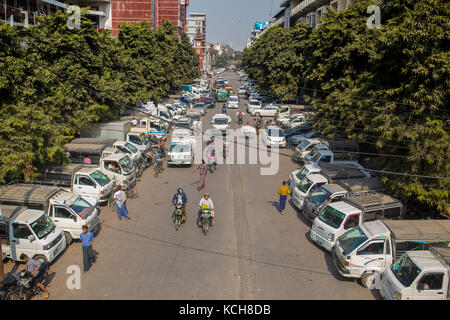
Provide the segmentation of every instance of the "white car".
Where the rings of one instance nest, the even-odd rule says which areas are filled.
[[[230,96],[228,100],[228,102],[227,106],[229,109],[234,108],[234,109],[238,109],[239,104],[239,100],[238,96]]]
[[[232,121],[230,116],[223,114],[216,114],[213,118],[213,120],[211,121],[213,129],[219,130],[222,134],[225,134],[227,129],[230,127],[231,121]]]
[[[191,141],[185,137],[177,137],[173,138],[168,152],[168,156],[167,160],[168,164],[173,165],[184,165],[182,164],[192,165],[193,161],[193,150]]]
[[[256,109],[251,109],[250,114],[253,116],[259,117],[261,116],[270,117],[274,117],[276,114],[278,110],[278,108],[273,106],[264,106],[264,107]]]
[[[246,90],[245,86],[241,86],[238,91],[238,94],[241,95],[242,95],[246,94]]]
[[[273,146],[284,147],[286,146],[286,140],[282,129],[277,126],[268,126],[267,128],[263,130],[262,135],[262,140],[266,146],[271,147]]]
[[[287,122],[284,122],[284,128],[288,129],[292,129],[297,127],[306,122],[306,118],[302,116],[298,116]]]
[[[247,104],[247,110],[250,114],[252,109],[261,109],[262,107],[262,105],[260,101],[256,99],[250,99]]]

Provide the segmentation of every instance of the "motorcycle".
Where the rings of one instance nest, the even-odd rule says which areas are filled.
[[[211,172],[209,173],[213,174],[217,168],[217,164],[215,154],[214,156],[210,156],[209,158],[209,162],[207,166],[207,169]]]
[[[207,235],[209,227],[211,223],[211,209],[209,208],[202,208],[201,210],[200,217],[200,221],[202,228],[202,230],[205,236]]]
[[[182,222],[183,209],[183,205],[178,203],[176,205],[175,203],[174,221],[175,227],[177,231],[179,230]]]
[[[29,300],[34,296],[40,294],[41,289],[34,284],[32,284],[33,277],[30,272],[26,271],[12,274],[14,278],[14,282],[11,282],[11,284],[5,298],[7,300]],[[40,283],[45,286],[47,285],[49,276],[48,271],[48,263],[42,263],[39,272],[45,272]]]
[[[156,177],[161,173],[163,169],[162,168],[162,164],[163,160],[159,152],[158,154],[157,152],[156,157],[154,160],[153,168],[154,172],[154,177]]]
[[[238,125],[240,125],[241,126],[243,122],[243,120],[242,116],[239,116],[238,119]]]

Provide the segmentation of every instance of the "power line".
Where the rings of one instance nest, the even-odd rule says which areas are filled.
[[[84,85],[72,80],[65,76],[59,74],[55,72],[47,67],[41,65],[33,60],[30,62],[45,69],[57,76],[58,78],[62,78],[77,86],[81,87],[97,95],[109,100],[114,101],[110,97],[104,96],[100,93],[95,90],[85,86]],[[375,172],[400,175],[404,176],[425,178],[450,180],[450,178],[446,177],[437,177],[420,175],[400,173],[398,172],[393,172],[380,170],[368,169],[363,169],[368,171]],[[150,116],[172,124],[177,124],[172,121],[156,116],[138,109],[133,106],[129,106],[125,104],[126,109],[131,109],[144,114],[150,117]],[[14,49],[10,47],[12,46],[7,45],[1,41],[0,42],[2,45],[10,48],[13,52],[19,53]],[[279,153],[281,155],[289,156],[291,155]],[[238,142],[232,141],[235,145]],[[31,59],[23,58],[28,61]],[[226,142],[231,140],[225,139]],[[202,131],[203,135],[206,132]],[[257,149],[261,148],[258,145]],[[19,55],[23,56],[20,52]],[[348,168],[353,168],[352,166]]]

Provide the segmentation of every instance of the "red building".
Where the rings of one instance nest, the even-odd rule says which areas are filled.
[[[170,22],[181,30],[185,31],[186,27],[186,13],[189,0],[112,0],[111,13],[111,27],[113,36],[117,36],[119,25],[125,23],[137,23],[143,20],[150,22],[157,28],[163,23],[164,19],[168,19]]]

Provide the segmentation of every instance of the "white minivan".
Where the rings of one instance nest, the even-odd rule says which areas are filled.
[[[193,161],[193,151],[191,141],[187,138],[179,137],[177,138],[173,138],[168,152],[168,161],[167,159],[169,165],[192,165]]]

